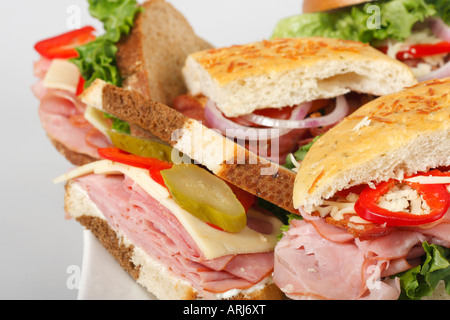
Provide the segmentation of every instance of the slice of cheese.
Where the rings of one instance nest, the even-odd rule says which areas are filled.
[[[124,174],[133,180],[151,196],[156,199],[165,207],[172,212],[189,234],[203,253],[206,259],[213,259],[228,255],[252,253],[269,252],[273,251],[278,240],[277,238],[280,233],[282,222],[272,216],[265,215],[255,210],[249,210],[248,216],[269,222],[272,226],[272,232],[269,234],[262,234],[248,227],[244,228],[240,233],[230,233],[218,230],[212,227],[181,208],[174,200],[166,189],[151,179],[148,170],[128,166],[123,164],[113,162],[106,160],[102,160],[77,168],[54,180],[55,183],[59,183],[92,173],[99,174]]]
[[[413,183],[426,184],[450,184],[450,176],[417,176],[411,178],[405,179],[405,181]]]
[[[48,71],[45,76],[43,83],[44,87],[51,89],[56,89],[68,91],[74,94],[77,92],[77,89],[80,78],[80,73],[76,65],[66,60],[62,59],[54,59],[51,64]]]
[[[85,119],[90,123],[98,130],[106,136],[108,136],[108,130],[110,129],[110,125],[109,125],[107,120],[104,116],[103,112],[97,109],[90,106],[87,106],[84,115]]]

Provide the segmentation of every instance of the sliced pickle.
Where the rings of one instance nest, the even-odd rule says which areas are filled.
[[[228,232],[238,232],[245,228],[247,219],[245,209],[227,184],[219,178],[205,170],[195,165],[189,164],[174,165],[171,169],[162,170],[161,173],[167,187],[178,205],[193,215],[205,222],[215,225]]]
[[[135,155],[152,158],[156,158],[160,160],[165,161],[172,162],[171,157],[172,147],[152,140],[138,137],[122,133],[112,130],[108,130],[108,134],[114,146],[120,149]]]

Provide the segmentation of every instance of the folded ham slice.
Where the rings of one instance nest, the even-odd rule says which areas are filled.
[[[39,80],[32,86],[32,90],[36,98],[40,100],[39,115],[43,129],[45,130],[49,138],[59,143],[72,152],[85,155],[94,159],[98,159],[97,149],[111,145],[109,138],[104,135],[90,124],[84,117],[86,106],[73,93],[62,90],[49,89],[44,86],[44,79],[52,61],[41,57],[34,65],[34,74]]]
[[[76,178],[76,183],[84,189],[103,214],[108,223],[114,231],[120,235],[125,235],[135,246],[139,246],[152,258],[159,261],[164,265],[169,266],[175,277],[187,279],[193,286],[206,299],[216,293],[222,293],[234,289],[247,289],[269,276],[273,270],[273,252],[231,255],[210,260],[206,259],[186,230],[170,211],[153,198],[131,179],[122,175],[92,175]]]
[[[288,230],[275,248],[275,262],[274,281],[289,298],[296,299],[336,299],[340,300],[371,299],[391,300],[399,298],[400,290],[398,280],[388,278],[391,276],[409,269],[420,263],[420,256],[424,254],[421,243],[426,242],[449,246],[450,222],[450,209],[443,218],[436,224],[427,228],[397,228],[386,234],[377,238],[365,240],[353,237],[343,228],[328,224],[323,219],[299,220],[293,220]]]

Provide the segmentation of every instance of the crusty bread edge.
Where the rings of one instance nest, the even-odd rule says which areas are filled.
[[[118,117],[123,120],[129,121],[159,138],[199,163],[205,166],[212,172],[223,179],[290,212],[297,213],[293,206],[293,187],[296,174],[292,171],[264,159],[250,152],[240,145],[226,138],[216,131],[208,128],[199,122],[188,118],[177,111],[156,102],[148,101],[137,92],[116,87],[101,80],[96,80],[90,87],[86,89],[80,97],[82,101],[88,105]],[[131,101],[136,105],[126,110],[121,110],[121,115],[117,114],[112,108],[119,109],[120,105],[124,100]]]
[[[65,210],[71,217],[75,219],[85,228],[91,232],[117,261],[120,265],[136,282],[144,287],[153,294],[160,300],[192,300],[201,299],[197,291],[186,281],[178,278],[173,275],[167,267],[149,257],[142,248],[135,246],[129,241],[125,235],[120,235],[114,231],[109,225],[101,212],[98,208],[89,198],[86,192],[73,181],[69,181],[66,185],[65,202]],[[271,275],[261,286],[257,286],[241,292],[229,298],[231,300],[282,300],[284,296],[271,280]]]

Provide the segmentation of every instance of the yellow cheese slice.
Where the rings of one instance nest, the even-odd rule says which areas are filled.
[[[446,176],[418,176],[406,179],[405,180],[405,181],[414,183],[425,184],[450,184],[450,177]]]
[[[66,60],[62,59],[54,59],[51,64],[45,76],[43,83],[44,87],[51,89],[56,89],[68,91],[74,94],[77,92],[78,83],[80,78],[80,73],[77,67],[72,63]]]
[[[156,199],[165,207],[173,213],[195,242],[204,255],[206,259],[213,259],[224,256],[238,254],[269,252],[273,251],[278,240],[277,237],[280,233],[282,222],[272,216],[268,216],[254,210],[249,210],[248,216],[263,220],[268,222],[273,226],[271,234],[263,234],[247,227],[238,233],[230,233],[218,230],[212,227],[181,208],[174,200],[166,189],[154,181],[149,175],[148,170],[132,167],[126,165],[105,160],[101,160],[77,168],[54,180],[55,183],[59,183],[92,173],[99,174],[124,174],[133,180],[151,196]]]
[[[110,128],[106,119],[103,112],[97,109],[90,106],[87,106],[84,115],[85,119],[90,123],[98,130],[106,136],[108,136],[108,131]]]

